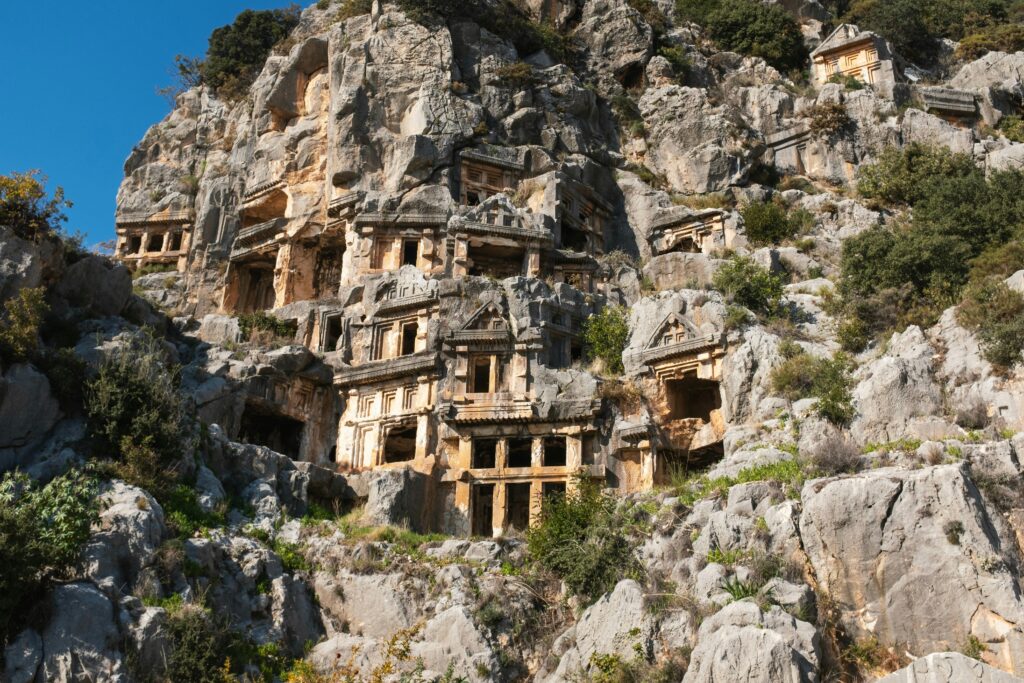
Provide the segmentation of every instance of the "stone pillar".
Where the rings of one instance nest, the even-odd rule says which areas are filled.
[[[543,439],[536,437],[532,439],[531,450],[531,468],[537,468],[542,467],[543,461]]]
[[[503,470],[507,467],[508,439],[499,439],[496,445],[496,450],[495,465],[498,470]]]
[[[541,268],[540,251],[539,247],[531,246],[527,250],[526,276],[531,277],[539,277]]]
[[[533,527],[539,524],[542,511],[543,497],[543,483],[537,480],[530,482],[529,522],[529,526]]]
[[[492,535],[496,537],[502,536],[507,523],[507,505],[506,484],[499,482],[494,485],[492,504]]]
[[[421,413],[417,419],[417,427],[415,453],[414,460],[423,460],[429,455],[427,449],[430,438],[430,416],[426,413]]]
[[[578,436],[566,436],[566,470],[571,473],[578,471],[582,466],[582,439]]]
[[[468,241],[463,237],[456,237],[454,243],[452,270],[452,277],[457,278],[468,276]]]

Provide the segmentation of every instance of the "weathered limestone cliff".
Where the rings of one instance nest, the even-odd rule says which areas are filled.
[[[337,2],[306,8],[290,37],[273,51],[243,98],[229,99],[207,85],[188,89],[130,153],[117,199],[117,253],[65,262],[53,242],[25,240],[0,226],[0,302],[39,286],[89,376],[153,343],[179,372],[184,411],[179,470],[203,523],[186,527],[177,504],[101,469],[101,510],[81,557],[5,644],[5,681],[139,681],[181,677],[181,611],[207,609],[250,647],[244,676],[286,680],[644,681],[1005,681],[1024,675],[1024,436],[1024,371],[992,361],[987,342],[948,299],[926,324],[906,323],[844,357],[844,244],[873,231],[910,225],[915,209],[857,193],[858,173],[893,149],[949,149],[989,175],[1021,168],[1024,146],[994,128],[1024,106],[1024,54],[992,53],[923,82],[880,35],[838,22],[817,2],[779,4],[802,21],[811,78],[797,81],[757,57],[718,51],[700,26],[672,17],[672,2],[589,0],[519,3],[522,11],[572,39],[570,54],[517,50],[516,41],[459,12],[443,18],[375,0],[368,11],[339,20]],[[95,414],[65,401],[43,363],[28,359],[0,367],[0,471],[20,469],[42,484],[83,463],[95,447]],[[537,559],[533,533],[554,503],[598,488],[612,501],[605,536],[621,537],[628,558],[593,598]],[[801,228],[767,241],[749,206],[777,207]],[[771,308],[737,291],[764,280],[779,283]],[[618,347],[603,354],[599,324],[619,325]],[[781,378],[797,369],[807,376],[802,394]],[[836,372],[838,395],[814,388]],[[1005,281],[1010,291],[1024,292],[1020,271]],[[43,327],[42,344],[57,347],[57,332]]]

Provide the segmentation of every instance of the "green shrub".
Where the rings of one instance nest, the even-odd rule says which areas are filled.
[[[902,151],[886,150],[875,164],[861,170],[860,193],[887,203],[909,205],[913,210],[910,218],[891,228],[877,226],[843,242],[839,286],[841,317],[861,319],[863,335],[872,336],[911,324],[932,325],[943,309],[956,303],[969,280],[978,278],[983,270],[1004,269],[1024,262],[1024,248],[1017,244],[1017,231],[1024,222],[1024,174],[1015,171],[990,173],[988,177],[966,156],[913,144]]]
[[[136,336],[128,345],[114,352],[104,361],[95,377],[86,386],[85,407],[92,435],[105,446],[109,455],[123,464],[125,474],[133,482],[158,494],[178,479],[177,467],[183,456],[192,455],[186,445],[189,428],[182,400],[178,393],[179,367],[168,367],[161,343],[150,335]]]
[[[236,680],[229,675],[234,670],[241,671],[242,667],[248,660],[248,644],[230,628],[226,619],[216,617],[207,610],[197,605],[186,604],[170,611],[167,618],[166,633],[171,646],[166,665],[166,676],[169,681],[186,681],[198,683],[224,683],[228,680]]]
[[[525,62],[520,61],[498,67],[495,72],[496,76],[504,82],[510,85],[520,87],[533,83],[535,79],[534,71],[532,66]]]
[[[938,47],[938,37],[927,25],[924,19],[920,0],[858,0],[853,3],[850,13],[852,19],[863,30],[873,31],[887,39],[898,54],[915,61],[930,62],[934,57]]]
[[[626,577],[641,578],[643,570],[636,555],[636,540],[630,537],[637,524],[630,518],[626,507],[620,507],[618,499],[601,491],[598,482],[580,478],[577,490],[569,495],[551,497],[544,502],[540,523],[527,532],[528,549],[534,561],[563,580],[571,593],[591,602],[613,588],[618,581]]]
[[[975,60],[990,52],[1003,52],[1012,53],[1024,50],[1024,26],[1020,23],[1003,23],[987,26],[980,30],[965,37],[958,43],[955,53],[956,57],[963,60]]]
[[[372,10],[372,0],[343,0],[333,20],[340,22],[358,16],[370,14]]]
[[[191,487],[185,484],[180,484],[168,490],[159,497],[159,501],[164,512],[169,529],[180,538],[185,539],[195,536],[201,529],[224,526],[225,522],[224,515],[205,512],[199,504],[197,492]]]
[[[667,18],[655,0],[627,0],[628,5],[639,12],[645,21],[651,28],[656,37],[668,32],[671,28]]]
[[[254,333],[266,332],[277,338],[286,338],[293,337],[296,332],[296,326],[294,322],[284,321],[264,311],[258,311],[237,316],[242,339],[247,341],[251,339]]]
[[[786,210],[782,205],[774,202],[754,202],[743,208],[740,212],[744,222],[745,231],[748,238],[754,245],[761,246],[779,243],[794,236],[800,227],[796,222],[790,220]]]
[[[61,233],[61,224],[67,220],[64,209],[72,206],[71,202],[65,200],[63,189],[58,187],[49,199],[45,189],[46,178],[39,175],[39,171],[30,171],[26,173],[12,173],[8,175],[0,175],[0,229],[9,228],[20,238],[36,242]]]
[[[886,204],[913,204],[928,195],[928,184],[937,177],[970,176],[978,171],[970,155],[953,153],[946,147],[934,147],[918,143],[912,143],[902,148],[886,146],[874,163],[861,166],[858,172],[857,190],[863,197],[877,200]]]
[[[704,25],[712,39],[723,49],[761,58],[773,66],[783,71],[803,68],[808,55],[799,26],[795,19],[778,5],[769,5],[753,0],[676,0],[677,17]]]
[[[808,398],[818,398],[816,409],[819,415],[836,424],[846,424],[853,418],[854,412],[850,390],[850,360],[842,354],[836,354],[832,359],[816,357],[803,352],[790,357],[772,371],[771,378],[773,391],[792,401]]]
[[[769,316],[778,313],[783,292],[783,283],[781,278],[758,264],[749,257],[734,256],[718,268],[713,279],[713,286],[726,294],[730,301],[758,313]]]
[[[176,62],[186,84],[189,80],[210,86],[223,96],[230,99],[241,97],[258,75],[275,44],[287,38],[299,21],[300,9],[296,4],[286,9],[266,10],[245,10],[236,17],[233,23],[214,30],[210,36],[205,60],[199,61],[178,55]]]
[[[657,54],[667,60],[671,66],[677,82],[683,82],[692,65],[692,63],[684,46],[680,45],[658,45]]]
[[[24,288],[18,291],[17,295],[4,302],[4,312],[0,320],[0,358],[9,363],[29,360],[36,354],[38,347],[40,326],[48,309],[45,299],[45,290],[42,286],[35,288]]]
[[[998,277],[991,277],[973,283],[966,289],[963,302],[958,310],[958,319],[962,325],[975,331],[981,342],[983,354],[987,360],[997,367],[1005,369],[1020,361],[1024,342],[1024,296],[1012,289]]]
[[[66,577],[78,561],[82,549],[89,538],[91,524],[97,519],[96,484],[77,471],[56,477],[44,487],[33,484],[24,474],[6,474],[0,481],[0,644],[5,644],[46,588],[54,581]]]
[[[999,130],[1005,137],[1014,142],[1020,143],[1024,142],[1024,118],[1018,115],[1009,115],[1000,120],[998,127]]]
[[[622,355],[629,338],[628,316],[625,308],[616,306],[607,306],[600,313],[592,315],[584,322],[582,334],[585,354],[590,360],[600,360],[608,371],[615,374],[621,373],[624,369],[622,359]]]
[[[54,350],[48,350],[37,357],[36,363],[46,375],[53,391],[66,413],[71,413],[80,409],[84,398],[84,389],[86,382],[86,366],[84,362],[72,349],[62,348]]]
[[[273,545],[273,550],[280,558],[283,566],[286,571],[293,573],[297,571],[308,571],[310,567],[301,551],[301,547],[296,544],[280,541],[276,541]]]
[[[827,138],[832,138],[850,129],[853,123],[844,105],[836,102],[827,102],[821,104],[817,104],[808,109],[805,113],[810,119],[809,129],[813,135]]]
[[[862,90],[865,86],[863,82],[855,76],[850,75],[844,76],[841,74],[837,73],[829,78],[828,82],[843,85],[846,90],[853,91]]]

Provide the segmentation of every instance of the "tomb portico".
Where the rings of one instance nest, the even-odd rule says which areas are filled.
[[[356,216],[347,241],[347,248],[351,253],[351,272],[346,277],[347,282],[359,276],[378,274],[396,270],[404,266],[412,266],[425,273],[440,273],[444,266],[443,251],[438,248],[449,216],[443,213],[364,213]]]
[[[457,278],[469,275],[477,275],[501,278],[518,275],[537,277],[541,273],[543,253],[553,245],[553,235],[543,224],[542,218],[532,213],[516,209],[505,196],[497,196],[453,218],[448,225],[448,235],[452,276]]]
[[[193,217],[190,209],[180,210],[168,209],[155,214],[141,213],[123,213],[116,218],[116,239],[115,256],[132,270],[154,264],[169,267],[179,271],[184,271],[187,261],[191,237]]]
[[[719,209],[709,209],[696,211],[683,208],[668,212],[655,220],[651,227],[652,252],[656,255],[675,252],[710,254],[717,249],[723,249],[731,246],[731,240],[727,239],[725,224],[725,213]]]

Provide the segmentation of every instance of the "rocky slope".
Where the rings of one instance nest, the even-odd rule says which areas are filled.
[[[578,44],[570,66],[543,52],[519,53],[513,42],[462,18],[423,25],[388,3],[339,22],[331,5],[307,8],[288,42],[269,58],[245,98],[228,102],[206,87],[191,88],[130,153],[118,198],[119,216],[194,213],[193,237],[182,272],[133,275],[100,255],[66,261],[53,241],[32,242],[0,226],[0,301],[41,285],[68,341],[43,328],[44,346],[71,348],[93,377],[105,362],[155,333],[168,361],[181,366],[180,390],[200,426],[181,447],[203,525],[188,531],[150,492],[101,470],[100,511],[77,565],[60,578],[5,645],[4,676],[10,682],[159,680],[180,665],[182,613],[205,608],[246,640],[247,655],[225,648],[216,661],[244,662],[248,679],[330,680],[603,681],[1008,681],[1024,675],[1024,499],[1024,377],[1019,366],[998,370],[951,307],[928,329],[912,325],[856,355],[851,383],[852,419],[840,427],[820,416],[815,400],[782,397],[771,377],[792,355],[791,343],[822,357],[840,348],[829,302],[844,241],[902,216],[854,192],[856,171],[888,147],[920,142],[968,154],[986,171],[1019,168],[1024,146],[984,126],[1016,112],[1024,89],[1024,54],[990,53],[939,83],[976,97],[979,121],[965,126],[867,89],[797,84],[758,58],[716,51],[697,26],[670,20],[660,36],[627,0],[557,2],[555,19]],[[627,376],[639,374],[645,345],[668,314],[677,313],[699,332],[728,335],[720,374],[722,455],[699,480],[667,482],[620,499],[640,567],[592,602],[573,596],[557,576],[537,570],[520,535],[487,540],[413,534],[426,516],[422,475],[409,469],[339,473],[326,450],[302,461],[237,440],[245,402],[271,386],[288,386],[286,402],[308,407],[300,385],[331,405],[317,424],[334,437],[333,376],[368,359],[369,331],[352,324],[372,317],[392,286],[445,297],[425,337],[428,347],[489,301],[526,329],[545,305],[585,317],[611,304],[629,307],[629,336],[622,355]],[[631,258],[601,258],[594,292],[537,277],[460,278],[405,267],[342,283],[330,297],[313,296],[300,276],[276,275],[273,314],[298,324],[288,339],[245,338],[224,307],[232,250],[242,229],[238,209],[268,185],[287,180],[287,235],[294,245],[327,239],[331,199],[358,192],[360,213],[437,214],[472,221],[449,190],[461,150],[505,147],[534,178],[557,172],[588,186],[611,205],[603,243]],[[41,363],[22,360],[0,368],[0,471],[19,469],[43,484],[96,455],[86,411],[63,400]],[[788,278],[783,302],[794,312],[789,327],[764,319],[729,326],[730,300],[710,285],[727,257],[723,243],[705,253],[657,253],[658,222],[682,203],[721,203],[729,248]],[[598,388],[612,384],[597,367],[543,368],[533,379],[545,414],[567,413],[602,396],[599,448],[610,453],[618,434],[659,420],[656,407],[631,408]],[[811,248],[753,246],[737,206],[775,197],[810,216]],[[809,127],[822,106],[840,104],[850,119],[841,137],[807,135],[794,189],[760,183],[765,165],[796,175],[778,141]],[[327,309],[342,311],[347,331],[328,349],[314,344],[314,321]],[[488,200],[519,216],[546,201],[540,190]],[[666,44],[686,54],[685,74],[655,51]],[[616,105],[632,97],[639,123],[634,134]],[[820,20],[803,23],[809,44],[826,39]],[[347,249],[342,272],[356,268],[354,249]],[[1007,283],[1024,292],[1020,272]]]

